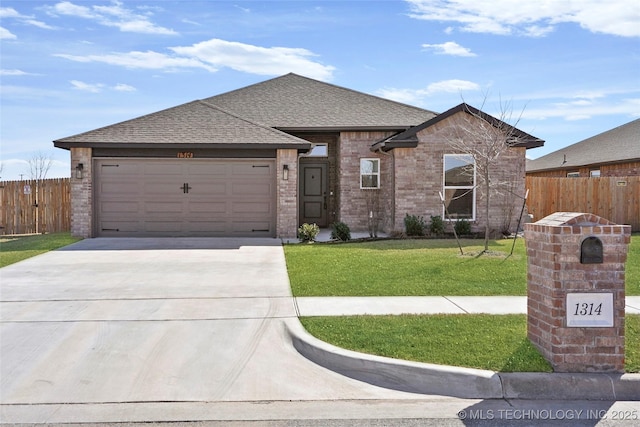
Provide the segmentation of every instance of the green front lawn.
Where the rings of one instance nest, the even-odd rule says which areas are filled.
[[[300,319],[305,328],[317,338],[337,346],[360,352],[401,359],[430,363],[468,367],[503,372],[551,372],[551,367],[526,337],[526,315],[497,315],[465,314],[461,315],[430,315],[310,317]],[[627,315],[626,320],[626,372],[640,372],[640,315]]]
[[[460,256],[456,240],[387,240],[338,244],[291,244],[284,247],[292,290],[295,296],[441,296],[526,295],[526,277],[527,261],[523,239],[517,239],[513,256],[509,256],[513,240],[491,241],[491,253],[475,257],[482,249],[482,240],[462,240],[465,256]],[[640,295],[640,234],[632,237],[626,268],[627,295]]]
[[[0,236],[0,268],[23,260],[76,242],[80,240],[79,238],[71,237],[70,233],[59,233],[43,234],[13,237],[9,236]]]

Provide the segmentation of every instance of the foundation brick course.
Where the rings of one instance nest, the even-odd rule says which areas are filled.
[[[607,220],[591,214],[558,212],[535,223],[524,226],[528,261],[528,337],[550,363],[556,372],[624,372],[624,350],[625,346],[624,327],[625,305],[625,265],[631,232],[631,226],[615,225]],[[613,327],[567,327],[566,295],[570,293],[611,293],[613,297]],[[583,240],[593,236],[601,240],[603,249],[603,263],[581,264],[581,248]]]

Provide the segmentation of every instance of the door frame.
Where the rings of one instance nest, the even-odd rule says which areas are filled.
[[[323,170],[324,174],[321,186],[323,194],[323,204],[322,209],[323,213],[321,217],[322,221],[316,223],[321,228],[325,228],[329,226],[329,184],[329,173],[330,169],[328,160],[315,160],[313,161],[299,161],[298,168],[299,169],[298,176],[299,187],[298,206],[298,225],[301,225],[304,221],[305,185],[305,168],[311,166],[320,166]]]

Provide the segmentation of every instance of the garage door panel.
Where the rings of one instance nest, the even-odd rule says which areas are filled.
[[[234,164],[231,168],[231,173],[234,175],[254,176],[270,177],[272,173],[272,168],[270,164],[261,162],[252,162],[250,163]]]
[[[262,202],[232,202],[231,209],[234,215],[250,214],[269,214],[271,211],[271,204]]]
[[[99,185],[100,193],[104,195],[109,198],[118,197],[125,194],[134,195],[139,193],[138,182],[129,180],[124,180],[116,179],[111,181],[101,181]]]
[[[192,188],[188,191],[195,196],[228,196],[228,185],[223,181],[219,181],[215,182],[199,182],[189,183]]]
[[[229,165],[221,163],[209,163],[205,164],[199,163],[192,163],[187,165],[187,175],[197,177],[197,176],[216,177],[223,177],[227,176],[230,172]]]
[[[128,162],[108,161],[101,164],[99,168],[101,176],[104,177],[114,176],[123,177],[128,177],[135,176],[139,175],[141,171],[139,166]]]
[[[161,221],[149,220],[148,219],[144,221],[144,231],[147,233],[167,233],[171,234],[180,233],[182,230],[182,223],[172,220]]]
[[[224,159],[100,159],[96,166],[98,184],[96,188],[97,234],[104,236],[246,236],[267,237],[275,235],[275,169],[273,160]],[[184,184],[189,184],[186,192]]]
[[[183,166],[179,162],[171,163],[167,162],[159,163],[150,163],[143,163],[143,175],[148,176],[177,176],[179,177],[183,175]]]
[[[248,221],[234,220],[231,225],[231,228],[235,234],[240,235],[248,235],[260,233],[266,233],[271,232],[271,227],[269,222],[261,221]]]
[[[228,211],[228,203],[223,201],[216,202],[215,200],[210,202],[201,202],[189,203],[188,208],[188,213],[192,213],[196,214],[198,213],[213,214],[223,214]]]
[[[271,190],[272,186],[267,182],[262,183],[248,182],[240,182],[232,184],[231,194],[235,197],[243,198],[247,196],[258,196],[271,194]]]
[[[104,213],[119,214],[136,214],[139,210],[139,206],[138,202],[132,201],[104,201],[101,206],[102,207],[101,211]]]
[[[181,214],[183,211],[183,202],[171,202],[161,201],[159,202],[148,202],[144,203],[144,213],[149,215],[150,214],[160,214],[166,216],[177,217],[171,214]]]

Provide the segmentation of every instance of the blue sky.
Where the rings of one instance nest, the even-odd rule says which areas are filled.
[[[502,110],[512,111],[512,121],[522,130],[545,140],[545,147],[528,151],[533,159],[640,117],[640,3],[636,0],[534,0],[254,1],[104,1],[82,0],[59,1],[3,0],[0,7],[1,180],[28,178],[28,160],[41,155],[54,159],[47,177],[69,177],[69,152],[52,147],[55,140],[292,72],[442,113],[463,101],[498,116]]]

